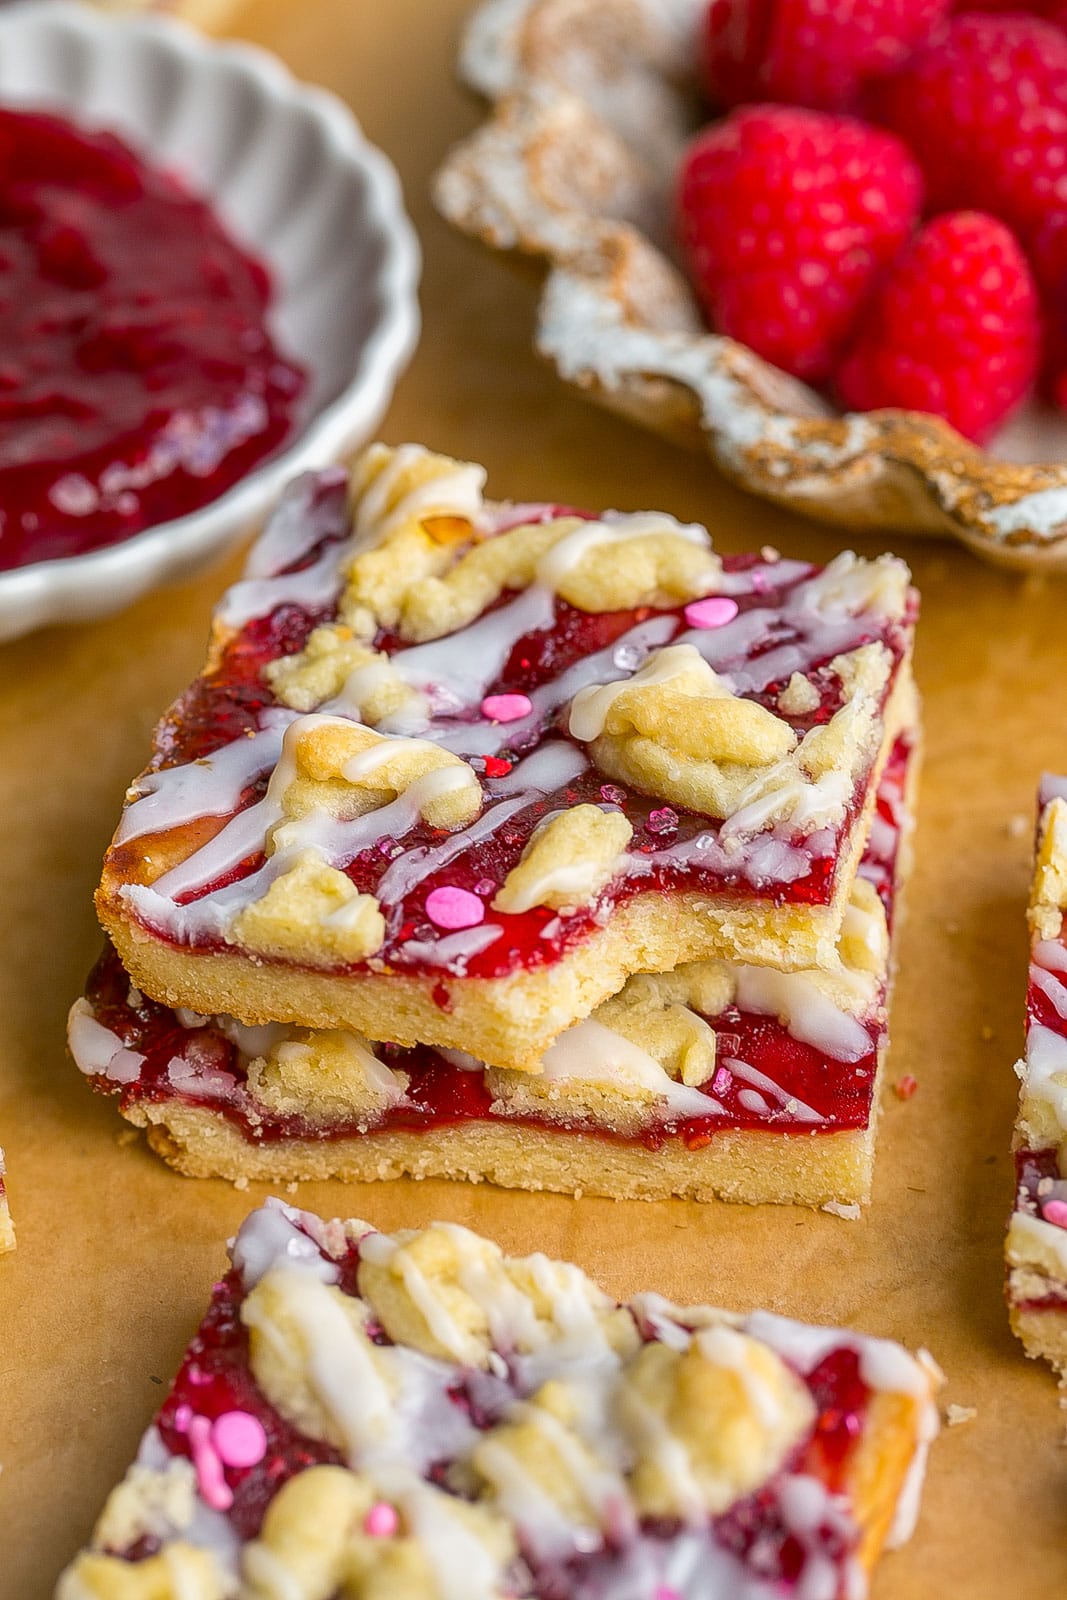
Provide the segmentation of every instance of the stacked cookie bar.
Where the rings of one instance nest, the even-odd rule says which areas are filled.
[[[149,769],[135,782],[106,862],[97,907],[112,943],[71,1014],[70,1043],[79,1066],[181,1171],[237,1177],[387,1177],[408,1172],[622,1196],[684,1195],[849,1204],[867,1196],[885,1027],[893,904],[905,854],[916,710],[909,662],[916,601],[901,561],[842,555],[824,569],[763,553],[719,558],[705,529],[656,512],[583,514],[557,506],[488,501],[483,470],[414,447],[371,447],[354,466],[297,482],[217,611],[206,669],[161,721]]]
[[[1037,845],[1029,914],[1031,943],[1027,992],[1025,1052],[1015,1069],[1022,1083],[1014,1143],[1017,1180],[1016,1203],[1007,1234],[1007,1292],[1012,1326],[1030,1356],[1046,1358],[1060,1373],[1067,1373],[1067,933],[1062,922],[1067,903],[1067,778],[1045,776],[1039,792]]]
[[[650,1292],[619,1306],[576,1267],[540,1255],[509,1259],[494,1243],[448,1223],[390,1236],[359,1222],[329,1222],[272,1201],[248,1218],[231,1247],[231,1265],[125,1481],[111,1494],[91,1541],[59,1582],[57,1600],[298,1600],[424,1600],[552,1600],[678,1600],[725,1595],[747,1599],[866,1596],[868,1573],[883,1546],[906,1540],[916,1517],[927,1449],[937,1430],[937,1366],[887,1341],[757,1313],[743,1318],[705,1306],[679,1307]]]

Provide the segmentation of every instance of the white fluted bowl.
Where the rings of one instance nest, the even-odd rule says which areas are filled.
[[[270,55],[251,46],[212,42],[176,21],[155,17],[108,17],[66,0],[28,0],[0,11],[0,103],[56,111],[85,126],[110,128],[151,161],[177,172],[210,201],[237,241],[268,263],[276,291],[270,322],[281,348],[308,367],[309,384],[295,432],[283,449],[208,506],[99,551],[0,572],[0,641],[53,622],[86,620],[116,611],[160,583],[186,576],[249,532],[293,473],[327,464],[362,443],[377,426],[418,335],[418,248],[392,165],[365,139],[349,109],[327,92],[300,84]]]

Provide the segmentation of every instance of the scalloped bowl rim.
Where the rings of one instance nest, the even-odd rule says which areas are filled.
[[[156,40],[190,66],[220,60],[252,81],[273,101],[299,105],[311,112],[323,130],[332,159],[360,168],[367,181],[366,214],[383,239],[383,258],[375,281],[383,305],[362,346],[352,380],[305,423],[291,443],[203,508],[150,527],[124,540],[84,554],[31,563],[0,573],[0,640],[8,640],[52,623],[81,621],[115,612],[156,587],[226,551],[263,516],[287,480],[300,472],[326,466],[366,437],[376,425],[417,342],[420,325],[417,291],[421,258],[416,234],[404,207],[399,180],[391,161],[365,137],[353,112],[333,92],[301,82],[270,52],[251,43],[210,40],[177,18],[166,16],[105,16],[71,0],[18,0],[0,15],[0,50],[9,31],[37,23],[103,41],[111,29],[135,30]],[[126,586],[119,595],[109,590],[120,579]]]

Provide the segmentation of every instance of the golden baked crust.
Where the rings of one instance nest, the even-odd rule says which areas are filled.
[[[760,1312],[739,1316],[704,1305],[679,1307],[650,1292],[618,1305],[576,1266],[539,1255],[512,1259],[490,1240],[445,1222],[387,1236],[358,1221],[333,1223],[272,1200],[248,1218],[230,1247],[234,1270],[215,1288],[213,1315],[192,1347],[167,1407],[167,1431],[150,1428],[134,1466],[108,1502],[90,1543],[61,1578],[57,1600],[349,1600],[510,1600],[542,1593],[611,1594],[620,1578],[652,1594],[681,1560],[738,1593],[778,1577],[832,1579],[834,1592],[865,1600],[867,1575],[883,1546],[908,1538],[916,1515],[926,1452],[936,1432],[939,1374],[930,1357],[863,1334],[808,1326]],[[755,1497],[762,1529],[758,1555],[731,1539],[719,1519],[751,1516]],[[250,1533],[226,1523],[233,1501],[238,1486],[267,1507]],[[205,1376],[216,1386],[239,1378],[242,1410],[217,1417],[217,1391],[201,1410]],[[828,1429],[841,1439],[831,1477],[821,1443]],[[257,1412],[274,1423],[270,1447]],[[192,1449],[168,1441],[186,1433]]]
[[[146,1129],[153,1150],[184,1176],[278,1183],[335,1179],[347,1182],[385,1181],[406,1176],[492,1183],[503,1188],[638,1200],[686,1198],[704,1203],[716,1198],[742,1204],[861,1205],[869,1201],[876,1128],[813,1135],[734,1130],[718,1134],[708,1145],[691,1151],[675,1140],[651,1154],[644,1146],[615,1143],[585,1132],[474,1121],[421,1134],[387,1130],[344,1138],[298,1139],[252,1144],[222,1114],[175,1099],[134,1103],[122,1110],[128,1121]]]

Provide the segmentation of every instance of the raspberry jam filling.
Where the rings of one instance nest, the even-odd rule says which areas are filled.
[[[176,177],[151,167],[111,133],[86,133],[52,115],[0,108],[0,553],[0,568],[83,554],[198,509],[222,494],[283,442],[292,429],[306,374],[279,354],[267,329],[272,287],[263,265],[236,245],[208,204],[190,194]]]
[[[620,1547],[605,1538],[597,1547],[563,1560],[523,1547],[522,1573],[515,1572],[515,1592],[550,1600],[633,1592],[619,1582],[638,1545],[668,1550],[679,1536],[704,1540],[737,1558],[746,1576],[784,1595],[814,1593],[804,1585],[832,1563],[837,1577],[832,1592],[837,1594],[858,1546],[858,1530],[847,1503],[848,1479],[863,1435],[872,1392],[861,1374],[861,1352],[844,1336],[827,1335],[827,1351],[807,1370],[783,1354],[808,1388],[817,1411],[811,1429],[782,1467],[759,1488],[701,1526],[643,1520]],[[241,1543],[257,1537],[270,1502],[290,1478],[319,1463],[342,1464],[341,1453],[293,1428],[264,1396],[250,1369],[248,1334],[239,1314],[246,1293],[240,1273],[233,1269],[215,1286],[210,1308],[191,1344],[157,1420],[158,1440],[167,1456],[196,1459],[190,1440],[194,1418],[212,1424],[227,1413],[242,1412],[259,1422],[266,1440],[261,1459],[251,1466],[217,1465],[232,1503],[221,1512]],[[449,1399],[483,1433],[530,1390],[521,1366],[500,1352],[495,1377],[458,1366]],[[821,1513],[811,1523],[790,1514],[788,1482],[799,1477],[819,1481]],[[359,1245],[353,1245],[337,1260],[339,1289],[356,1297]],[[111,1552],[135,1562],[158,1551],[159,1541],[147,1536],[131,1547]],[[450,1459],[430,1464],[426,1480],[448,1490]],[[392,1343],[383,1330],[372,1324],[371,1337],[382,1347]],[[656,1339],[654,1327],[642,1329],[646,1342]]]
[[[721,823],[604,780],[566,728],[566,692],[554,703],[552,685],[596,656],[614,678],[655,649],[688,636],[685,608],[586,614],[556,598],[548,626],[519,634],[499,669],[478,690],[481,702],[548,689],[548,709],[513,728],[481,720],[477,704],[436,716],[428,733],[471,762],[483,785],[482,821],[497,808],[500,822],[475,826],[455,850],[449,834],[419,821],[398,839],[385,832],[340,865],[356,887],[379,898],[386,923],[385,941],[372,963],[374,971],[494,978],[554,963],[606,924],[615,909],[638,894],[688,892],[720,899],[827,907],[834,899],[847,843],[868,797],[870,772],[859,773],[837,822],[802,837],[768,832],[740,850],[720,843]],[[829,664],[842,651],[880,640],[900,667],[913,617],[889,626],[872,616],[851,618],[846,640],[839,625],[828,630],[822,647],[817,625],[788,613],[792,595],[817,570],[807,565],[742,556],[724,558],[725,584],[736,591],[737,644],[725,647],[716,668],[743,682],[746,696],[773,710],[794,671],[801,667],[817,699],[811,711],[786,717],[798,736],[829,721],[842,704],[841,684]],[[279,595],[279,604],[233,631],[214,668],[182,697],[162,728],[155,770],[202,759],[290,714],[276,704],[262,675],[269,662],[301,650],[314,627],[336,615],[336,609],[296,605]],[[543,906],[507,915],[493,911],[492,900],[545,816],[587,802],[618,807],[634,826],[623,869],[591,903],[561,913]],[[131,913],[163,941],[209,951],[227,948],[210,914],[195,911],[219,892],[250,879],[265,866],[262,850],[255,850],[220,873],[177,892],[160,920],[132,895]],[[455,891],[482,904],[475,926],[444,939],[427,906],[439,890]],[[269,768],[247,783],[232,809],[189,835],[198,848],[265,795]],[[526,783],[523,763],[548,759],[561,781]],[[399,662],[413,647],[380,632],[374,645]],[[308,545],[307,567],[328,560],[335,533]],[[507,591],[478,621],[490,623],[517,600]]]
[[[90,975],[85,994],[96,1020],[114,1034],[117,1046],[144,1056],[133,1081],[121,1085],[103,1074],[90,1075],[95,1089],[120,1094],[122,1107],[179,1100],[224,1115],[253,1143],[299,1139],[340,1139],[401,1130],[415,1133],[482,1120],[513,1127],[564,1128],[654,1150],[676,1140],[697,1151],[725,1130],[746,1128],[811,1134],[868,1127],[884,1026],[876,1019],[866,1024],[871,1040],[870,1053],[855,1061],[842,1062],[791,1036],[776,1019],[731,1008],[712,1019],[721,1065],[713,1078],[713,1093],[723,1110],[712,1115],[652,1122],[631,1136],[554,1116],[502,1113],[483,1072],[458,1068],[430,1047],[375,1046],[381,1061],[410,1078],[404,1099],[376,1117],[318,1123],[298,1115],[273,1115],[247,1091],[247,1063],[234,1043],[214,1026],[185,1028],[172,1011],[138,994],[130,1001],[130,981],[110,945]]]

